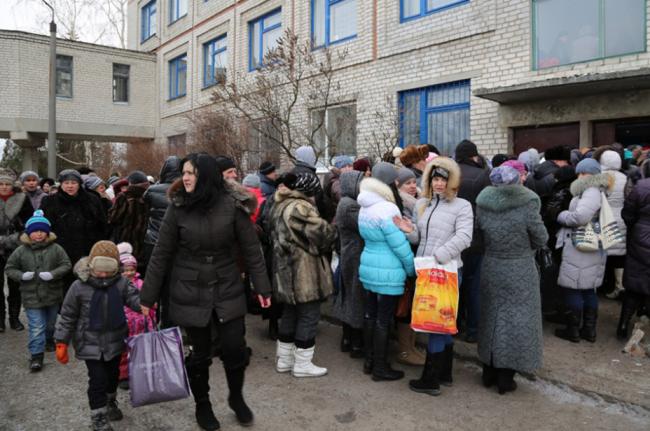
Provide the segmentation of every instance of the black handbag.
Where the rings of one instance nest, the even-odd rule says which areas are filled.
[[[554,265],[552,254],[552,252],[549,248],[545,246],[545,247],[538,249],[536,253],[536,261],[538,265],[541,270],[546,270],[550,268]]]

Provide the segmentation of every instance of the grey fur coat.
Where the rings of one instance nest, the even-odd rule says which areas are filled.
[[[539,279],[539,273],[535,263],[535,250],[543,247],[547,243],[548,235],[540,215],[540,199],[535,193],[520,185],[496,187],[487,187],[477,197],[477,220],[479,231],[484,241],[485,255],[481,270],[480,309],[478,352],[482,362],[498,368],[508,368],[529,373],[542,366],[543,341]]]

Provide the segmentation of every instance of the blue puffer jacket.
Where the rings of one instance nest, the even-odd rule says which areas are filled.
[[[392,295],[401,295],[404,291],[404,285],[406,277],[415,275],[413,253],[404,233],[395,226],[392,217],[401,215],[394,199],[391,189],[383,183],[373,178],[368,178],[361,182],[359,195],[357,201],[361,207],[358,220],[360,233],[365,243],[360,262],[359,277],[365,289],[379,294]]]

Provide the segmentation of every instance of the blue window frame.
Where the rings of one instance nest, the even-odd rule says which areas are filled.
[[[460,81],[400,92],[399,99],[400,144],[402,147],[412,144],[433,144],[445,155],[453,155],[457,144],[464,139],[470,139],[470,80]]]
[[[256,70],[263,66],[264,55],[270,50],[276,47],[278,39],[282,36],[281,19],[281,9],[277,9],[250,22],[249,23],[249,71]]]
[[[141,8],[141,42],[145,41],[156,34],[156,0],[152,0]]]
[[[183,17],[187,14],[188,10],[188,0],[169,0],[170,12],[170,24],[171,24]]]
[[[204,67],[203,74],[203,87],[205,88],[216,84],[225,82],[227,66],[227,35],[223,35],[204,43],[203,48]]]
[[[343,42],[356,37],[357,9],[357,0],[311,0],[311,23],[312,45],[315,49],[335,43]]]
[[[186,95],[187,62],[187,54],[183,54],[169,61],[169,100],[171,100],[182,97]]]
[[[407,21],[445,10],[454,7],[467,3],[471,0],[400,0],[400,21],[402,22]]]

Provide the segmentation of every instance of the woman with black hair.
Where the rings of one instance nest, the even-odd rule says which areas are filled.
[[[246,306],[246,297],[233,249],[238,246],[263,309],[270,306],[270,287],[258,238],[250,217],[251,208],[257,206],[252,196],[239,193],[223,180],[214,158],[204,153],[193,153],[181,161],[182,177],[174,182],[168,191],[171,203],[162,221],[158,241],[153,251],[141,294],[142,313],[148,316],[149,308],[159,301],[161,289],[169,276],[169,316],[171,321],[185,329],[193,349],[186,362],[190,385],[196,404],[196,421],[203,430],[216,430],[221,426],[213,412],[209,396],[209,368],[212,362],[212,327],[216,326],[221,344],[221,356],[229,388],[228,403],[242,425],[252,425],[254,415],[245,403],[242,392],[245,370],[249,361],[244,335]]]

